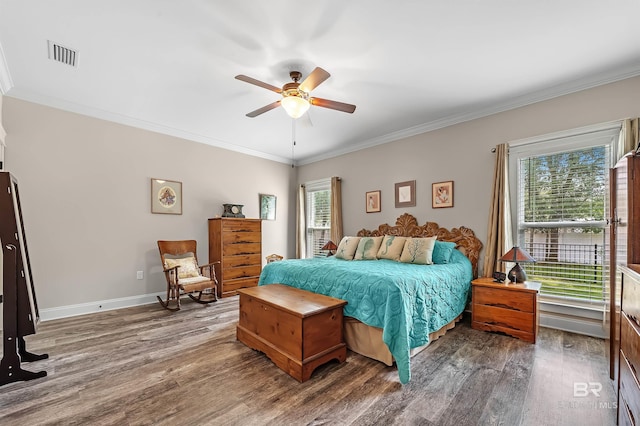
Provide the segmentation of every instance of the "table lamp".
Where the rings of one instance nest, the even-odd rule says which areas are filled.
[[[499,259],[500,261],[509,262],[515,263],[515,266],[509,271],[507,275],[509,279],[512,283],[524,283],[527,279],[525,271],[520,267],[519,263],[531,262],[535,262],[535,259],[528,253],[524,250],[518,247],[519,246],[515,246],[505,254]]]
[[[327,250],[329,251],[327,255],[327,257],[334,255],[333,251],[337,250],[338,247],[337,247],[333,241],[329,240],[322,248],[322,250]]]

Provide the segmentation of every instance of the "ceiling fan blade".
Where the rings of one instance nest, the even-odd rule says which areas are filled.
[[[316,67],[305,79],[300,85],[299,89],[304,91],[308,93],[330,77],[330,73],[320,67]]]
[[[314,98],[310,98],[310,102],[312,105],[327,108],[349,113],[353,113],[357,107],[355,105],[319,98],[312,97]]]
[[[245,75],[238,75],[234,77],[241,81],[242,81],[262,87],[275,92],[277,93],[281,93],[282,89],[272,85],[247,76]]]
[[[279,100],[275,102],[258,109],[253,111],[246,114],[247,117],[253,118],[259,115],[276,108],[281,105],[280,104],[280,100]]]

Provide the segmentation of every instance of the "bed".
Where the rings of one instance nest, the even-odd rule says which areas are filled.
[[[401,384],[406,383],[411,379],[410,364],[411,356],[454,325],[461,315],[468,301],[470,289],[470,281],[477,276],[479,254],[482,244],[475,236],[473,231],[465,227],[445,229],[432,222],[420,226],[412,215],[404,214],[397,219],[395,226],[384,224],[372,231],[364,229],[358,232],[357,237],[375,237],[392,236],[422,238],[437,236],[437,241],[456,243],[446,263],[420,265],[385,259],[363,261],[339,259],[335,257],[285,260],[267,264],[261,273],[259,285],[279,283],[342,299],[348,302],[344,309],[345,321],[345,339],[349,348],[355,352],[377,359],[389,365],[396,363]]]

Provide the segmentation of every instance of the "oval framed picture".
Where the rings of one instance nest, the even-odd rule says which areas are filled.
[[[173,214],[182,215],[182,182],[151,178],[151,213],[158,214]]]

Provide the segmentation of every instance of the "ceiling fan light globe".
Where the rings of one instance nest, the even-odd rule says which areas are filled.
[[[280,103],[290,117],[296,119],[302,116],[310,107],[310,103],[305,99],[301,97],[295,96],[287,96],[282,99]]]

